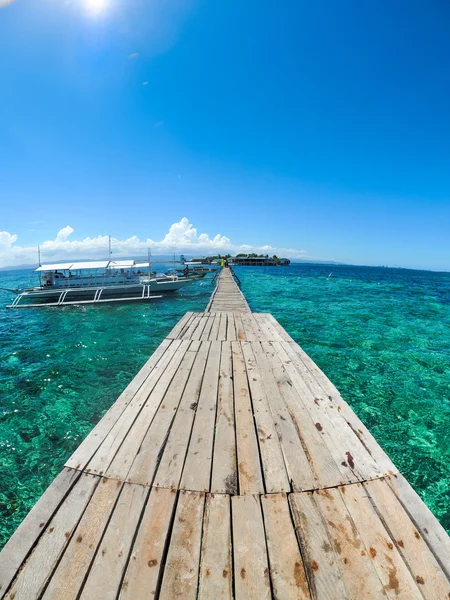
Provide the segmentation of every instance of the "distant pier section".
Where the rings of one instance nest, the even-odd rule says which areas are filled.
[[[186,313],[79,447],[0,553],[0,597],[9,600],[149,600],[378,600],[448,600],[450,596],[450,539],[442,527],[323,372],[270,314],[252,312],[228,268],[223,268],[205,313]]]

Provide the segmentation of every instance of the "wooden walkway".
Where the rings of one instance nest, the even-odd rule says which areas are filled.
[[[0,598],[17,599],[198,599],[320,599],[425,598],[432,600],[450,598],[450,540],[437,521],[323,373],[270,314],[253,314],[225,268],[206,312],[185,315],[66,464],[63,471],[44,494],[0,554]]]

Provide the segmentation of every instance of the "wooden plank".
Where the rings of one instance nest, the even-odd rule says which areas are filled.
[[[189,325],[185,330],[181,337],[181,339],[185,340],[189,340],[193,338],[192,337],[197,328],[201,323],[201,317],[199,314],[195,314],[194,318],[192,320],[189,324]]]
[[[317,600],[342,600],[350,598],[343,582],[338,560],[339,555],[334,549],[332,540],[312,492],[290,494],[289,499],[294,523],[306,573],[312,597]],[[354,596],[355,600],[360,598],[364,596]]]
[[[255,317],[258,321],[262,320],[264,322],[265,326],[269,332],[272,341],[281,342],[286,340],[281,333],[280,328],[275,325],[272,315],[268,313],[258,313]]]
[[[193,428],[182,476],[181,487],[188,490],[209,491],[211,474],[214,437],[214,427],[216,415],[216,411],[219,375],[221,348],[221,342],[211,342],[210,350],[197,406]]]
[[[290,513],[287,495],[283,493],[266,495],[262,497],[262,504],[269,559],[270,569],[273,591],[274,600],[297,600],[310,598],[307,580]]]
[[[229,495],[208,494],[206,501],[203,531],[203,537],[198,600],[233,599],[232,583],[233,581],[232,572],[231,524],[230,507],[230,499]]]
[[[304,380],[301,373],[297,370],[285,350],[282,344],[273,341],[270,346],[272,347],[293,384],[312,420],[322,437],[341,474],[341,483],[365,480],[382,475],[378,466],[356,436],[338,410],[329,408],[329,404],[324,398],[313,393]]]
[[[144,384],[148,386],[150,382],[156,382],[158,378],[163,370],[162,368],[173,355],[181,343],[177,341],[173,342],[169,340],[164,340],[149,360],[130,383],[92,431],[78,447],[66,463],[66,467],[78,469],[85,467],[100,445],[120,418],[124,411]]]
[[[263,333],[259,327],[252,313],[245,313],[241,315],[242,322],[244,325],[245,330],[245,334],[247,338],[250,342],[254,341],[257,342],[264,341],[265,337]]]
[[[205,313],[203,313],[199,324],[197,328],[192,335],[192,339],[197,341],[201,339],[206,326],[207,326],[209,320],[209,316]]]
[[[111,518],[97,552],[80,598],[85,600],[94,599],[101,595],[101,599],[116,599],[120,585],[140,516],[147,498],[149,490],[141,486],[126,483],[123,487]]]
[[[269,362],[259,343],[255,343],[251,346],[254,352],[261,378],[280,442],[286,467],[291,484],[295,490],[306,490],[318,487],[316,478],[296,427],[280,392]]]
[[[89,469],[98,474],[104,474],[107,470],[138,416],[140,423],[151,421],[157,407],[164,396],[169,385],[190,345],[190,341],[182,341],[171,358],[169,362],[164,364],[164,370],[159,376],[158,380],[154,383],[153,387],[149,386],[133,399],[128,408],[110,431],[89,463]],[[175,340],[173,344],[178,343]]]
[[[270,342],[274,339],[272,332],[269,327],[262,313],[253,313],[252,316],[254,320],[257,324],[262,333],[264,338],[262,341]]]
[[[74,530],[99,481],[97,477],[89,475],[82,475],[78,480],[69,495],[51,520],[40,538],[37,546],[21,569],[12,586],[4,597],[8,600],[28,600],[39,597],[46,583],[50,577]]]
[[[218,390],[216,421],[216,432],[214,442],[213,464],[211,486],[211,492],[237,494],[238,490],[235,423],[234,408],[234,396],[233,391],[231,343],[225,341],[222,345]]]
[[[228,341],[235,341],[237,338],[234,320],[234,316],[232,312],[228,312],[227,315],[227,331],[226,336]]]
[[[397,471],[395,466],[382,449],[369,431],[352,410],[334,387],[316,365],[314,372],[308,368],[297,351],[300,347],[296,344],[283,342],[282,346],[290,357],[294,365],[300,372],[306,383],[322,406],[325,406],[324,401],[328,402],[329,409],[338,411],[346,421],[361,444],[376,462],[381,472],[387,475]],[[324,381],[324,377],[327,381],[327,386],[334,388],[334,392],[330,396],[328,388],[327,391],[322,384]]]
[[[339,489],[342,498],[345,503],[365,547],[361,552],[366,552],[371,559],[379,578],[388,597],[406,600],[422,600],[422,595],[409,570],[395,547],[395,541],[391,539],[388,533],[382,524],[373,506],[362,485],[357,484],[345,486]]]
[[[182,333],[185,328],[186,328],[193,317],[194,313],[192,312],[187,312],[177,323],[173,328],[169,334],[167,335],[167,339],[177,339]]]
[[[132,551],[120,593],[120,600],[146,600],[155,596],[159,587],[165,549],[168,542],[173,511],[175,506],[176,494],[175,490],[152,488]]]
[[[212,327],[214,323],[214,316],[212,316],[208,313],[204,313],[208,315],[208,319],[200,339],[204,341],[210,340],[210,336]]]
[[[43,533],[45,528],[80,476],[80,472],[64,468],[44,493],[22,522],[4,547],[0,555],[0,594],[5,592],[36,541]]]
[[[244,359],[242,353],[240,342],[232,342],[233,376],[235,407],[236,437],[238,464],[239,488],[240,494],[264,493],[264,487],[260,459],[258,442],[256,434],[250,395]]]
[[[247,495],[245,496],[232,496],[233,550],[234,566],[235,596],[236,600],[268,600],[272,597],[271,590],[265,535],[259,496]]]
[[[292,338],[282,326],[275,318],[271,313],[265,313],[266,318],[271,325],[273,329],[275,329],[282,339],[282,341],[286,341],[291,342],[294,340]]]
[[[337,485],[344,482],[340,469],[330,452],[319,429],[311,418],[303,403],[301,398],[283,366],[273,346],[267,343],[262,343],[261,345],[266,354],[279,389],[307,456],[311,468],[314,472],[319,483],[319,487],[325,487]]]
[[[220,315],[220,320],[219,327],[217,335],[217,340],[220,341],[225,341],[226,339],[227,325],[227,315],[225,312],[221,312]]]
[[[177,371],[165,393],[149,399],[147,412],[142,411],[139,419],[135,422],[113,461],[107,471],[108,476],[117,478],[142,485],[151,485],[174,418],[191,372],[192,367],[197,353],[189,350],[184,356]]]
[[[245,339],[248,341],[258,341],[258,338],[252,326],[251,320],[252,320],[252,313],[241,313],[239,316],[243,326],[244,330]]]
[[[282,451],[268,401],[262,384],[261,377],[252,348],[252,344],[244,341],[241,345],[245,362],[251,397],[258,439],[265,485],[267,493],[290,491],[290,486]]]
[[[246,341],[245,329],[243,323],[242,318],[242,314],[238,312],[235,312],[234,315],[235,326],[237,339],[239,341]]]
[[[122,487],[122,483],[109,479],[103,478],[98,485],[80,521],[58,566],[55,571],[43,596],[44,600],[68,600],[77,598],[90,565],[95,555],[98,546]]]
[[[386,596],[385,590],[374,567],[372,559],[366,550],[356,527],[337,489],[333,488],[326,490],[318,490],[314,493],[314,497],[328,527],[334,549],[337,555],[339,566],[344,583],[349,593],[350,598],[378,599]]]
[[[422,537],[428,545],[445,573],[450,581],[450,538],[443,527],[421,499],[403,475],[399,473],[385,479],[387,483],[397,497],[403,508],[407,513]]]
[[[201,538],[205,495],[201,492],[190,492],[182,490],[179,494],[178,503],[164,573],[159,600],[172,600],[178,598],[185,600],[196,600],[198,585]]]
[[[369,495],[380,518],[390,537],[394,540],[398,550],[419,586],[420,591],[424,598],[428,599],[445,598],[450,597],[450,583],[435,557],[393,492],[384,480],[376,480],[362,485]]]
[[[214,317],[214,321],[210,332],[209,339],[210,341],[214,341],[217,340],[218,333],[220,324],[220,320],[221,318],[220,313],[214,313],[213,316]]]
[[[197,354],[170,431],[155,478],[154,485],[161,487],[173,487],[178,488],[185,460],[201,389],[210,346],[210,342],[203,342]]]

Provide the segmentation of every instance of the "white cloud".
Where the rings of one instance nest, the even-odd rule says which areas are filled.
[[[8,232],[4,231],[0,233],[0,251],[6,250],[8,249],[17,241],[18,237],[17,235],[13,235]]]
[[[66,226],[58,232],[56,239],[56,242],[65,242],[74,230],[71,226]]]
[[[247,253],[252,252],[268,254],[275,254],[292,258],[308,258],[306,251],[294,249],[274,247],[270,245],[254,246],[246,244],[233,244],[228,237],[219,233],[212,237],[206,233],[199,234],[197,230],[187,218],[183,217],[180,221],[172,224],[168,232],[161,241],[155,241],[149,238],[140,240],[136,235],[124,240],[112,238],[113,257],[128,256],[145,256],[149,247],[154,254],[162,254],[181,253],[191,255],[204,255],[218,252],[223,254],[229,252],[233,254],[241,252]],[[40,244],[42,263],[68,259],[103,258],[108,257],[108,235],[101,235],[92,238],[88,237],[81,240],[72,239],[75,230],[68,225],[58,232],[54,240],[47,240]],[[18,236],[7,232],[0,232],[0,267],[35,263],[37,259],[37,248],[33,247],[21,246],[17,244]]]

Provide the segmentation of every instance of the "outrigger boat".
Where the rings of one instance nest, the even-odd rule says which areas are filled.
[[[17,291],[18,295],[7,308],[23,308],[47,306],[59,306],[113,302],[148,302],[161,297],[160,292],[174,292],[197,280],[197,277],[184,277],[173,274],[168,274],[157,276],[151,271],[151,263],[137,263],[133,260],[113,261],[76,262],[41,265],[36,270],[40,278],[39,285],[22,291]]]

